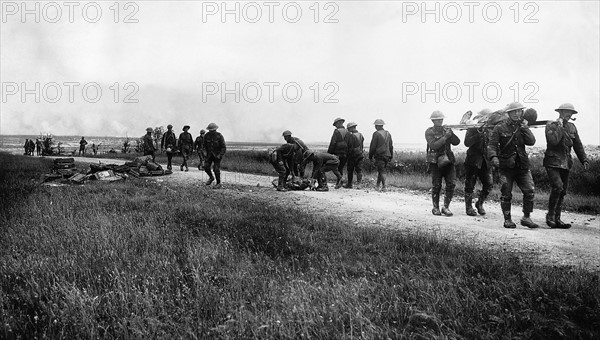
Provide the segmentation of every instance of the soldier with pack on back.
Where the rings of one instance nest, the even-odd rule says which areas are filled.
[[[427,142],[427,162],[431,171],[432,185],[432,201],[433,205],[432,212],[433,215],[439,215],[452,216],[453,214],[449,208],[454,193],[456,177],[455,157],[451,149],[451,145],[458,145],[460,141],[459,137],[454,134],[452,129],[443,125],[444,114],[440,111],[435,110],[430,116],[433,126],[428,128],[425,133],[425,137]],[[440,212],[439,205],[440,196],[442,185],[442,178],[445,180],[446,189],[443,206]]]
[[[226,151],[226,146],[224,138],[221,133],[217,132],[218,126],[214,123],[210,123],[207,127],[208,132],[204,135],[204,146],[206,153],[206,158],[204,164],[204,170],[210,178],[204,183],[209,186],[216,179],[216,184],[215,188],[221,188],[220,163]],[[214,177],[211,171],[211,166],[213,163]]]
[[[343,187],[348,188],[353,188],[353,177],[355,171],[356,173],[357,177],[357,185],[360,185],[362,180],[362,171],[361,164],[364,158],[363,151],[364,153],[364,138],[362,134],[356,130],[357,123],[351,122],[347,124],[347,129],[348,131],[354,139],[349,147],[348,153],[347,172],[348,172],[347,176],[348,180],[346,185]]]
[[[564,198],[567,192],[569,175],[573,162],[571,154],[572,148],[586,171],[590,165],[582,143],[575,125],[570,122],[572,115],[578,113],[572,104],[566,103],[559,106],[556,110],[559,114],[559,118],[555,121],[548,122],[545,129],[545,133],[547,144],[543,164],[546,169],[552,188],[549,199],[548,207],[548,211],[546,215],[546,222],[549,227],[567,229],[571,227],[571,225],[562,221],[561,216],[562,206]]]
[[[176,152],[177,140],[175,133],[172,130],[172,124],[167,124],[167,131],[163,135],[161,141],[161,150],[166,150],[168,164],[167,165],[167,170],[172,170],[172,160],[173,156]]]
[[[501,188],[501,207],[504,217],[504,228],[516,228],[516,224],[511,219],[511,205],[513,184],[516,182],[523,194],[523,214],[520,224],[530,228],[538,228],[537,224],[532,221],[530,215],[533,210],[534,202],[534,183],[530,169],[530,163],[525,147],[534,145],[536,140],[527,123],[523,118],[524,107],[521,103],[513,102],[504,110],[508,114],[508,118],[496,125],[491,133],[488,148],[488,156],[493,167],[499,168]]]
[[[382,128],[386,123],[381,119],[376,119],[374,123],[376,131],[373,133],[369,150],[369,158],[371,161],[375,160],[374,163],[377,169],[378,173],[376,185],[376,190],[379,190],[381,184],[381,191],[386,191],[386,187],[385,168],[393,156],[393,143],[391,134]]]
[[[465,136],[464,145],[468,148],[464,164],[465,168],[465,202],[466,214],[470,216],[482,215],[486,214],[483,204],[491,191],[493,186],[493,181],[492,168],[487,157],[487,148],[490,131],[487,127],[474,128],[468,128]],[[479,193],[477,201],[475,205],[476,210],[472,207],[474,189],[478,177],[483,187]],[[489,115],[493,112],[488,109],[483,109],[478,115]]]
[[[343,176],[343,169],[346,165],[347,162],[348,150],[353,139],[350,133],[344,128],[343,124],[345,120],[341,118],[336,118],[333,123],[336,129],[334,131],[332,135],[330,143],[328,148],[327,153],[335,155],[338,157],[340,163],[338,169],[339,173]],[[335,187],[338,190],[342,185],[342,181],[341,177]]]

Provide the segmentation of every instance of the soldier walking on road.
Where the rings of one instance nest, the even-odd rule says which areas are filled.
[[[338,169],[339,169],[340,160],[336,155],[320,152],[315,152],[311,150],[304,151],[303,165],[312,160],[312,163],[313,168],[311,178],[311,187],[314,187],[314,181],[316,180],[318,184],[316,191],[328,191],[326,172],[331,171],[334,173],[337,179],[337,183],[340,183],[342,176]]]
[[[216,179],[216,184],[215,188],[221,188],[220,165],[222,158],[226,151],[226,146],[224,138],[221,133],[217,132],[218,126],[214,123],[210,123],[207,128],[208,131],[204,138],[204,146],[206,153],[206,159],[204,163],[204,169],[209,177],[205,184],[209,185]],[[211,166],[214,162],[214,178],[211,170]]]
[[[487,155],[487,148],[490,130],[485,127],[480,128],[469,128],[466,133],[465,137],[464,144],[468,148],[466,158],[464,163],[465,169],[465,202],[466,214],[470,216],[482,215],[486,214],[483,204],[491,191],[493,184],[493,180],[491,168]],[[474,188],[476,183],[478,177],[482,185],[475,207],[477,210],[476,212],[472,205]],[[492,113],[490,109],[484,109],[479,115]]]
[[[425,137],[427,142],[427,161],[431,172],[432,182],[432,204],[433,202],[432,214],[439,215],[452,216],[453,214],[449,208],[454,193],[456,177],[455,161],[455,157],[451,149],[451,145],[458,145],[460,141],[459,137],[454,134],[452,129],[443,125],[444,114],[440,111],[434,111],[429,118],[433,121],[433,126],[428,128],[425,133]],[[442,178],[444,179],[446,188],[443,207],[440,212],[439,206],[439,202],[442,184]]]
[[[152,136],[153,130],[150,126],[146,129],[147,133],[142,138],[142,146],[143,154],[144,156],[148,155],[152,156],[152,161],[155,162],[155,153],[156,149]]]
[[[286,141],[286,142],[290,144],[294,144],[298,146],[295,150],[295,156],[293,160],[292,169],[294,176],[298,176],[303,177],[305,176],[305,168],[302,162],[303,158],[303,153],[310,149],[306,145],[300,138],[292,136],[292,132],[288,130],[285,130],[282,135]]]
[[[175,134],[172,130],[173,125],[169,124],[167,126],[167,131],[163,135],[161,141],[161,150],[166,149],[167,159],[168,162],[167,167],[168,170],[172,170],[172,158],[176,151],[177,139]]]
[[[352,147],[348,151],[347,174],[348,180],[347,184],[343,187],[348,188],[352,188],[353,177],[355,170],[357,177],[357,185],[360,185],[362,178],[362,173],[361,164],[364,158],[363,151],[364,153],[364,138],[362,134],[356,130],[357,123],[351,122],[346,125],[348,130],[348,131],[354,139],[351,143]]]
[[[199,136],[197,136],[194,142],[194,148],[196,151],[198,155],[199,159],[198,170],[202,170],[203,163],[206,157],[206,155],[204,147],[204,141],[205,131],[206,130],[202,129]]]
[[[341,118],[336,118],[333,123],[336,129],[334,130],[328,149],[327,153],[335,155],[339,158],[339,162],[340,160],[338,171],[343,177],[343,170],[346,165],[349,146],[352,137],[350,133],[344,128],[343,124],[345,120]],[[335,187],[338,189],[342,186],[342,182],[341,177]]]
[[[567,229],[571,227],[569,223],[564,223],[561,219],[562,203],[567,192],[569,175],[570,170],[573,164],[571,153],[572,147],[585,170],[590,166],[582,143],[575,125],[569,121],[572,115],[578,113],[572,104],[566,103],[559,106],[556,110],[559,114],[558,120],[547,123],[545,130],[545,134],[547,143],[543,164],[546,169],[552,188],[551,193],[549,198],[548,211],[546,215],[546,222],[549,227]]]
[[[386,123],[381,119],[376,119],[374,123],[376,131],[373,133],[369,150],[369,160],[374,161],[374,165],[376,166],[378,173],[376,185],[376,190],[379,190],[381,184],[381,191],[386,191],[386,187],[385,168],[390,160],[392,159],[393,153],[393,143],[391,134],[382,128]]]
[[[505,110],[509,118],[495,126],[491,134],[488,147],[488,155],[492,166],[499,169],[501,188],[501,207],[504,217],[504,228],[516,228],[516,224],[511,220],[511,205],[513,184],[516,182],[523,194],[523,211],[524,215],[520,221],[521,225],[531,228],[535,228],[539,226],[531,220],[530,215],[533,210],[534,200],[534,183],[530,169],[529,158],[524,146],[534,146],[536,139],[528,126],[528,122],[523,119],[523,105],[517,102],[512,102]]]
[[[188,124],[183,127],[183,132],[179,136],[178,143],[178,147],[183,159],[183,161],[180,167],[180,171],[184,171],[184,166],[186,172],[189,170],[187,162],[192,153],[194,141],[192,135],[187,131],[191,128]]]

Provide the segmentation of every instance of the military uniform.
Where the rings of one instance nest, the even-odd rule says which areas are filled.
[[[154,163],[155,159],[155,153],[156,149],[154,145],[154,142],[150,131],[147,134],[142,137],[142,144],[143,154],[144,156],[148,155],[152,156],[152,160]]]
[[[223,157],[226,151],[226,146],[224,138],[221,133],[220,133],[215,130],[209,130],[204,137],[204,149],[206,154],[206,158],[204,164],[204,171],[208,174],[209,178],[206,184],[209,185],[216,177],[217,185],[221,184],[220,172],[220,164]],[[214,178],[211,172],[211,166],[214,162],[213,171],[214,169]]]
[[[335,175],[337,179],[337,183],[341,182],[342,175],[339,171],[339,167],[340,161],[338,156],[332,154],[319,152],[314,152],[312,158],[313,156],[313,168],[311,178],[317,180],[318,184],[318,190],[328,190],[326,172],[332,171]]]
[[[369,159],[373,160],[378,172],[377,182],[376,186],[378,187],[381,185],[384,190],[386,186],[385,171],[386,164],[392,159],[393,151],[393,143],[391,134],[387,131],[383,129],[375,131],[372,136],[369,151]]]
[[[348,154],[348,151],[351,146],[352,141],[352,137],[350,133],[343,127],[336,128],[333,133],[327,152],[327,153],[335,155],[339,158],[340,163],[339,164],[338,170],[343,176],[343,168],[346,166]]]
[[[289,175],[294,164],[295,151],[297,150],[298,146],[294,144],[287,143],[277,148],[271,153],[270,158],[270,162],[274,167],[278,174],[278,180],[277,191],[285,191],[285,184]]]
[[[530,169],[529,159],[524,146],[533,146],[535,143],[535,137],[529,127],[521,125],[520,121],[514,121],[507,119],[496,125],[491,134],[488,147],[488,159],[498,158],[501,189],[501,206],[505,220],[510,222],[511,216],[511,204],[513,183],[516,182],[523,194],[523,211],[526,218],[533,211],[534,199],[534,183]],[[505,225],[505,227],[513,227]]]
[[[167,148],[166,154],[167,152],[167,161],[168,159],[167,169],[171,170],[172,168],[172,158],[175,152],[175,149],[177,145],[177,140],[175,134],[172,130],[167,130],[163,135],[161,141],[161,149]]]
[[[181,167],[182,171],[184,166],[187,172],[188,168],[187,161],[192,153],[194,141],[192,136],[189,132],[185,131],[179,135],[178,144],[179,150],[181,153],[183,160]]]
[[[356,131],[354,132],[349,132],[354,139],[352,143],[352,148],[349,148],[348,161],[347,165],[348,175],[348,182],[346,187],[351,188],[352,186],[354,172],[356,171],[357,179],[357,183],[360,184],[362,180],[362,171],[361,164],[364,158],[363,152],[364,150],[364,137],[360,132]]]
[[[552,227],[568,228],[570,225],[564,223],[560,220],[563,201],[567,191],[568,185],[569,173],[573,163],[571,154],[571,150],[574,149],[577,156],[581,163],[585,165],[588,161],[584,148],[579,136],[577,129],[574,124],[561,119],[561,120],[547,123],[545,130],[545,134],[547,143],[543,164],[546,169],[552,188],[549,200],[548,213],[546,217],[547,223]]]
[[[487,158],[487,147],[490,131],[487,129],[480,130],[477,128],[469,128],[466,133],[464,143],[468,148],[466,158],[464,163],[465,167],[465,199],[466,213],[474,217],[476,213],[472,206],[473,194],[477,179],[478,177],[481,182],[482,186],[476,205],[477,210],[482,216],[486,213],[483,207],[483,203],[489,195],[493,185],[493,180],[491,168]]]
[[[427,160],[431,172],[432,184],[432,199],[433,207],[432,211],[435,215],[439,215],[439,201],[443,178],[446,186],[444,201],[444,208],[442,212],[447,211],[444,215],[451,216],[452,214],[449,210],[449,206],[453,197],[456,178],[455,157],[451,149],[451,145],[458,145],[460,141],[459,137],[454,134],[451,129],[440,126],[434,126],[428,128],[425,133],[425,137],[427,142]],[[445,157],[449,160],[448,164],[443,164],[438,160]],[[447,135],[448,131],[450,134],[449,138]]]
[[[200,169],[203,163],[206,156],[204,148],[204,134],[199,134],[201,135],[197,136],[194,142],[194,148],[196,151],[199,157],[199,162],[198,168]]]
[[[302,161],[303,157],[303,153],[310,149],[306,145],[300,138],[296,137],[288,136],[290,137],[286,137],[286,141],[290,144],[298,145],[295,149],[293,160],[293,164],[291,164],[293,173],[296,176],[305,177],[305,165]]]

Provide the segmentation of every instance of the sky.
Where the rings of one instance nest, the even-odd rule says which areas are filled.
[[[424,131],[432,125],[429,116],[435,109],[444,112],[446,124],[457,124],[465,111],[497,110],[516,100],[537,110],[539,120],[557,119],[556,107],[570,101],[579,112],[576,122],[583,144],[600,145],[600,10],[598,1],[446,2],[424,1],[256,1],[133,1],[129,2],[99,1],[81,2],[1,1],[0,46],[0,79],[2,94],[0,105],[0,134],[39,134],[98,136],[142,136],[146,128],[173,124],[175,132],[190,124],[193,136],[213,121],[228,141],[281,142],[284,129],[308,142],[328,142],[336,116],[356,123],[369,142],[375,119],[383,118],[396,143],[425,144]],[[538,145],[544,144],[543,128],[535,128]]]

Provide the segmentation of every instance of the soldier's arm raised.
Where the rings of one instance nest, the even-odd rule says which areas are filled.
[[[428,129],[425,134],[425,137],[428,145],[430,149],[437,150],[444,146],[446,142],[446,138],[443,136],[439,138],[436,138],[432,129]]]
[[[523,138],[524,144],[528,146],[532,146],[535,144],[536,140],[534,135],[529,127],[521,127],[521,133]]]
[[[548,122],[546,125],[545,129],[545,133],[547,144],[553,146],[558,145],[559,143],[562,139],[564,134],[563,127],[559,126],[560,125],[556,122]]]
[[[480,142],[481,140],[481,136],[479,132],[478,132],[476,128],[472,128],[467,130],[465,137],[464,144],[466,147],[470,147]]]

